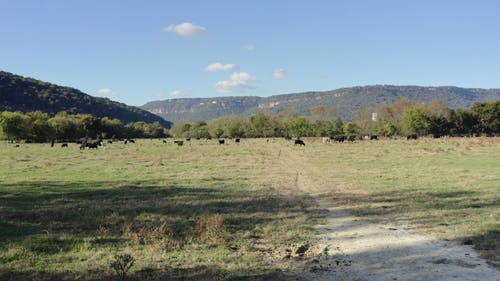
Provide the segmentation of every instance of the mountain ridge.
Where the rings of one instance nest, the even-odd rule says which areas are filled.
[[[72,114],[77,113],[91,114],[97,117],[106,117],[118,119],[124,123],[143,121],[147,123],[158,122],[164,127],[169,128],[173,123],[138,107],[131,106],[105,98],[92,96],[72,87],[62,86],[28,77],[18,75],[4,71],[0,71],[0,111],[19,111],[26,112],[39,110],[53,115],[58,112],[65,111]]]
[[[310,107],[324,105],[334,109],[343,120],[353,120],[356,112],[362,109],[372,107],[382,103],[392,103],[401,99],[407,99],[419,103],[428,103],[434,100],[440,100],[446,102],[452,109],[463,108],[469,108],[475,102],[480,102],[492,100],[500,100],[500,89],[464,88],[453,86],[426,86],[404,85],[369,85],[365,86],[346,87],[327,91],[313,91],[274,95],[268,97],[248,96],[215,97],[205,98],[188,98],[170,99],[159,101],[151,101],[140,107],[174,122],[183,121],[190,122],[200,120],[211,120],[229,114],[248,116],[262,110],[267,110],[277,113],[282,110],[287,109],[299,114],[308,115]]]

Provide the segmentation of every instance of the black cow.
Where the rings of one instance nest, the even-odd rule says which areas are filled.
[[[356,136],[352,135],[350,136],[348,136],[347,139],[348,141],[353,142],[356,140]]]
[[[341,135],[342,136],[334,136],[333,139],[334,141],[339,142],[344,142],[346,139],[346,137]]]
[[[223,138],[222,140],[218,140],[219,145],[221,145],[225,144],[225,140]]]
[[[99,143],[98,141],[96,142],[87,143],[86,146],[87,147],[90,149],[98,149]]]
[[[62,143],[61,146],[61,148],[65,148],[66,147],[67,148],[68,147],[68,143]]]
[[[378,136],[376,135],[371,135],[370,138],[370,140],[378,140]]]
[[[417,140],[418,138],[418,136],[416,134],[412,134],[407,136],[407,140]]]
[[[182,146],[183,145],[183,141],[179,141],[181,140],[175,142],[178,146]]]
[[[135,143],[135,140],[131,139],[129,139],[128,142],[133,143]]]
[[[240,138],[236,138],[235,141],[235,143],[240,143]]]
[[[294,141],[294,145],[305,146],[305,144],[303,140],[297,139],[295,140]]]
[[[191,138],[186,138],[186,141],[191,141]]]
[[[162,143],[167,144],[167,141],[165,140],[162,141],[164,142]]]

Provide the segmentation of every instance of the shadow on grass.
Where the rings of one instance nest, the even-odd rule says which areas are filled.
[[[278,270],[270,270],[267,272],[248,272],[244,273],[217,268],[212,268],[204,266],[195,266],[190,268],[166,268],[162,270],[146,268],[136,272],[128,273],[126,277],[122,279],[112,272],[102,273],[89,272],[85,273],[67,272],[57,274],[44,272],[0,272],[0,280],[32,280],[33,276],[36,276],[37,280],[51,281],[56,280],[78,280],[85,276],[83,280],[96,281],[144,281],[142,280],[155,281],[165,280],[174,281],[186,281],[190,280],[211,281],[270,281],[274,280],[279,281],[284,281],[301,280],[298,274],[293,272],[285,274]]]

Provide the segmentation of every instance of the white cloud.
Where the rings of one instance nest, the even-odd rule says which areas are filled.
[[[176,89],[178,90],[175,90],[171,92],[170,92],[169,96],[172,97],[179,97],[186,96],[188,93],[188,91],[180,89]]]
[[[251,89],[255,88],[254,84],[257,79],[246,72],[235,72],[230,76],[228,80],[224,80],[220,81],[215,84],[215,90],[219,93],[223,94],[238,93],[244,92]]]
[[[251,51],[255,50],[255,46],[251,44],[249,44],[242,46],[242,49],[247,51]]]
[[[214,63],[205,67],[204,70],[206,72],[224,71],[228,71],[233,70],[237,68],[237,65],[233,64],[228,64]]]
[[[117,96],[117,93],[111,89],[107,88],[104,88],[97,90],[95,93],[96,96],[103,97],[113,97]]]
[[[278,80],[282,79],[284,77],[285,73],[284,69],[278,68],[274,70],[273,75],[273,79]]]
[[[187,22],[176,25],[170,25],[164,28],[163,29],[164,32],[174,32],[184,37],[188,37],[200,35],[206,32],[206,28],[202,26],[198,26],[188,22]]]
[[[178,98],[183,97],[188,95],[190,91],[185,89],[177,89],[170,92],[163,92],[155,94],[156,97],[161,98],[169,98],[167,97]]]

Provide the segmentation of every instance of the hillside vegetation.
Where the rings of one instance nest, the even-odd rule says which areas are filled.
[[[147,111],[105,98],[94,97],[73,88],[60,86],[42,81],[24,77],[7,72],[0,71],[0,111],[19,111],[23,112],[40,111],[47,113],[52,116],[59,112],[64,111],[71,114],[75,114],[79,113],[90,114],[97,117],[108,117],[114,119],[118,119],[125,124],[135,122],[142,121],[148,123],[158,122],[163,126],[169,128],[172,123]]]
[[[277,114],[285,109],[300,115],[308,114],[311,107],[320,106],[325,106],[333,109],[342,120],[350,121],[354,119],[356,112],[362,109],[385,103],[392,103],[398,100],[404,99],[419,103],[427,104],[435,100],[443,101],[453,109],[463,108],[468,109],[475,102],[500,100],[500,89],[472,89],[453,87],[430,87],[408,86],[376,85],[377,86],[354,87],[321,92],[310,92],[280,95],[268,97],[225,97],[182,99],[174,99],[150,102],[142,106],[141,108],[159,115],[168,120],[189,122],[201,120],[211,120],[222,116],[231,114],[242,115],[247,117],[261,110],[267,110]]]

